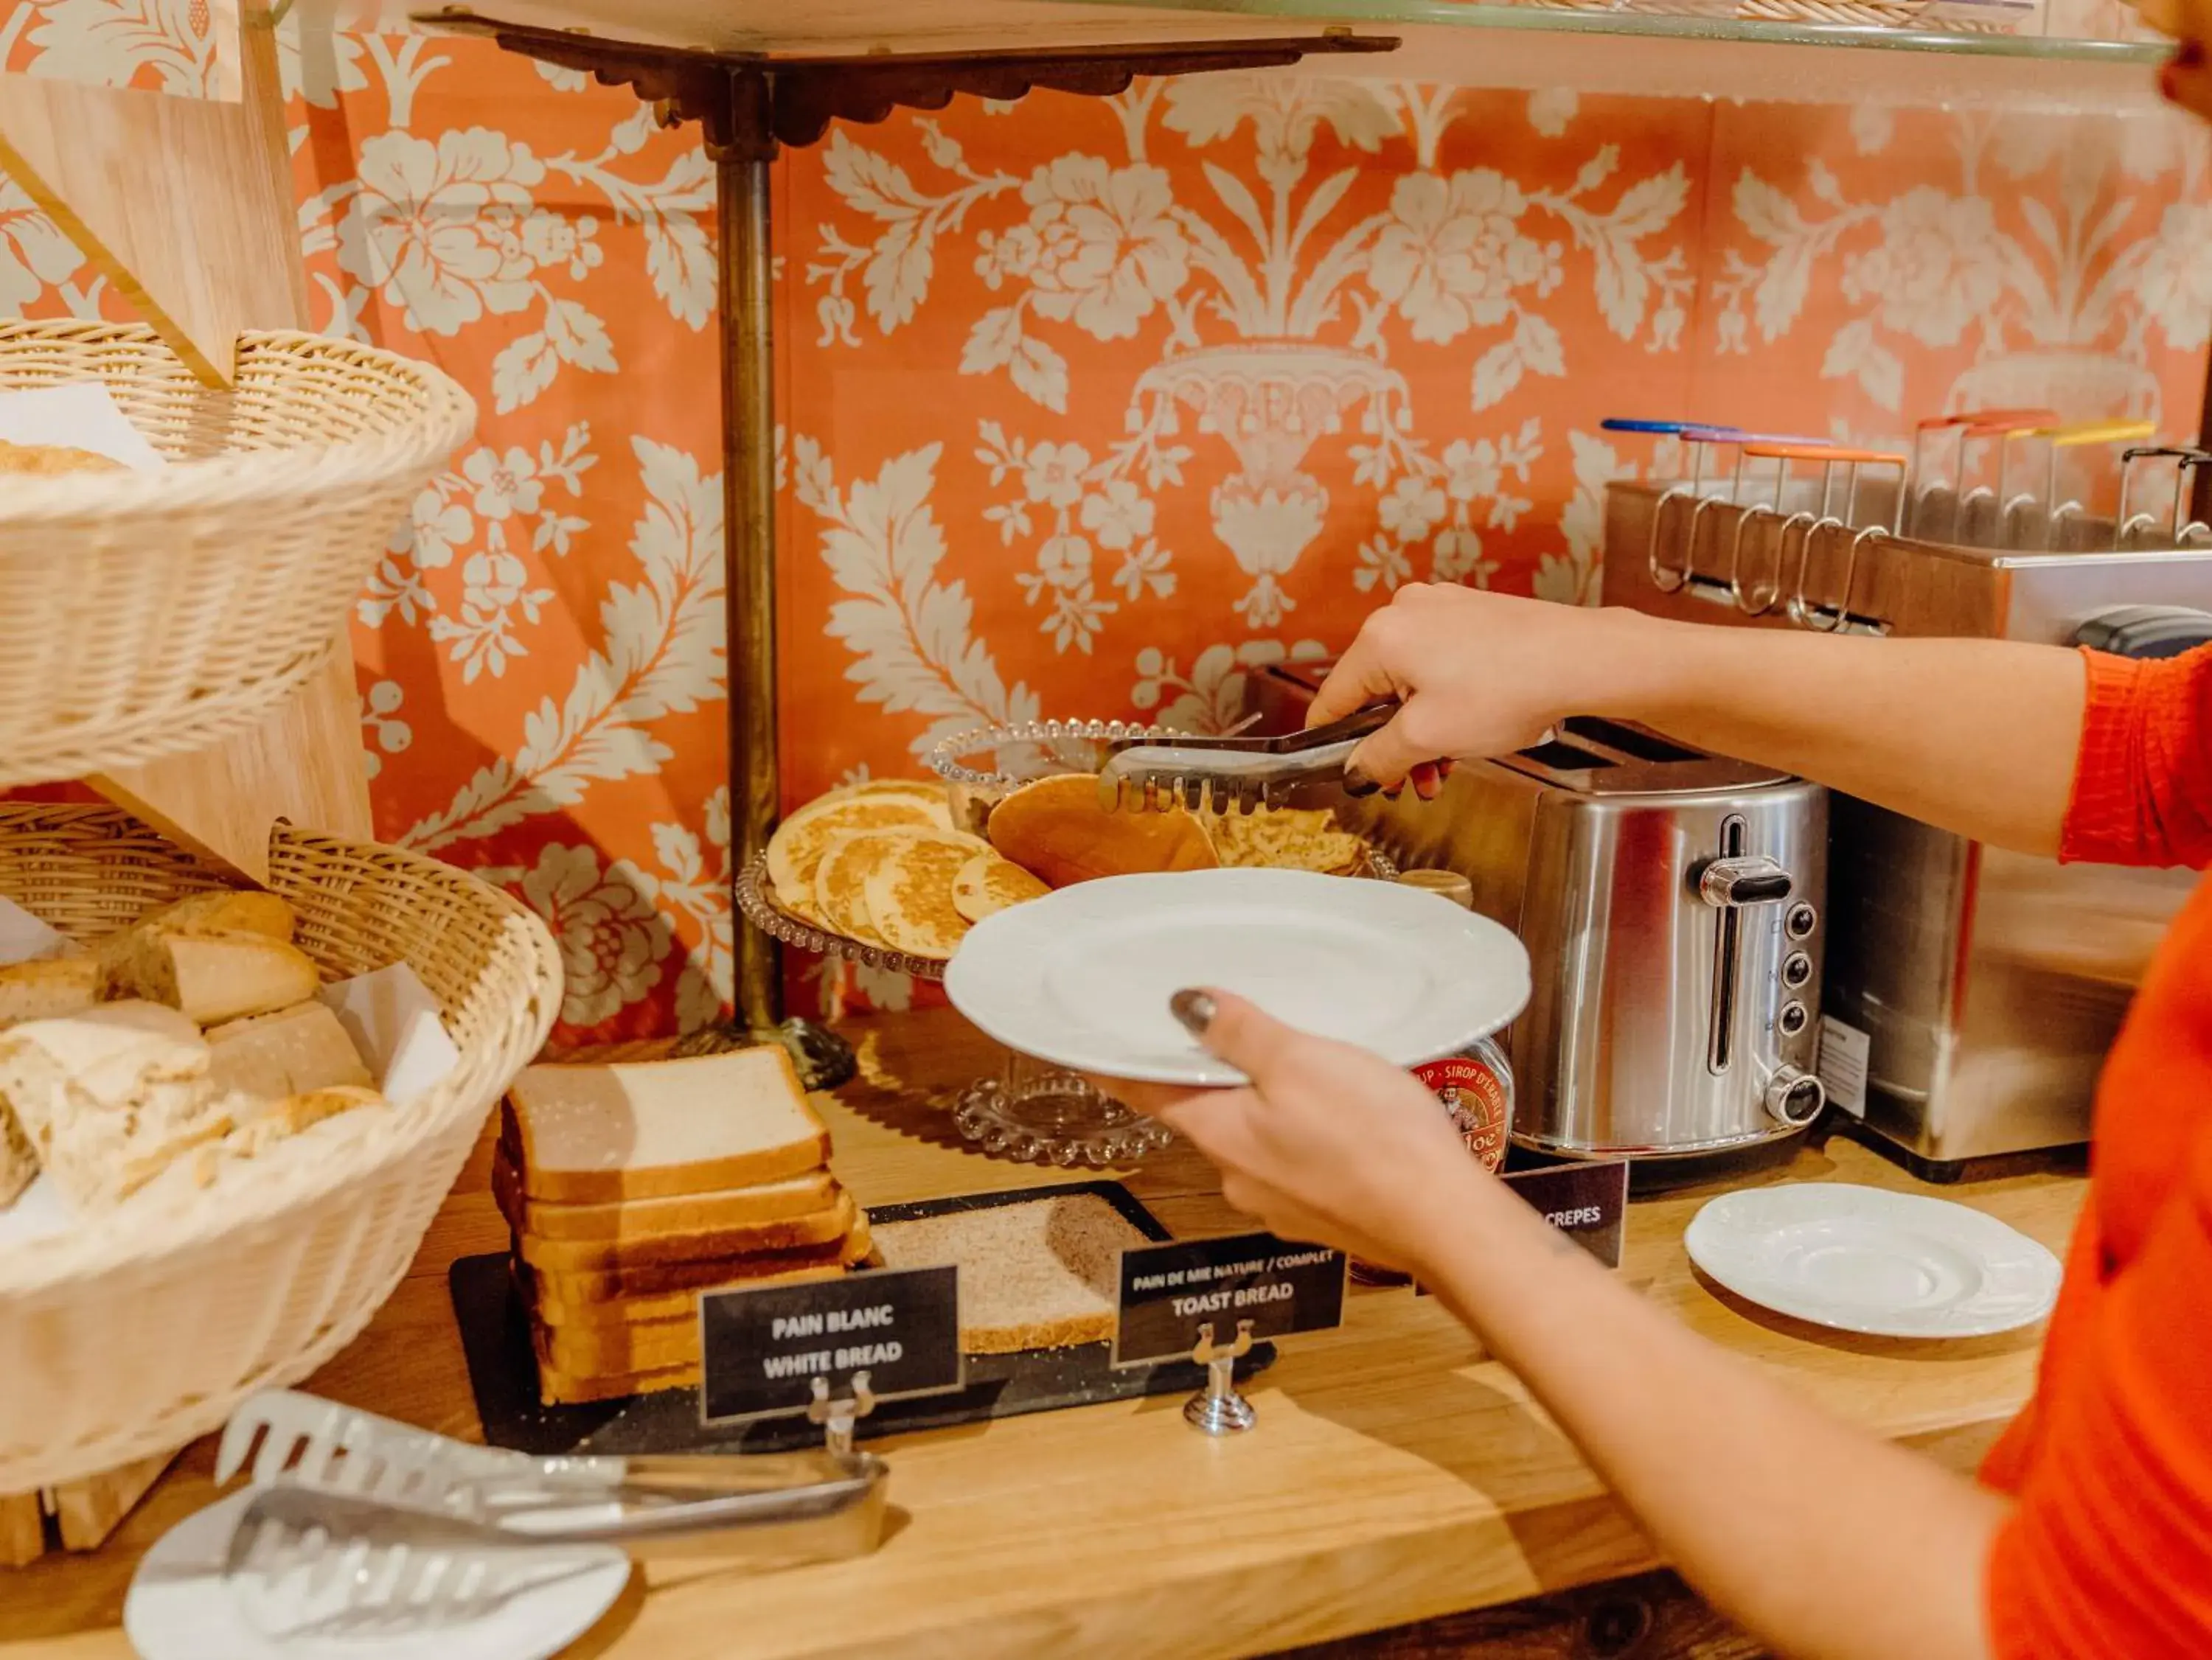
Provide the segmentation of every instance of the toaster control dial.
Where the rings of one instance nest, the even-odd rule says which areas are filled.
[[[1705,866],[1699,877],[1698,892],[1706,903],[1723,909],[1787,901],[1795,888],[1790,874],[1775,860],[1762,857],[1733,857],[1716,859]]]
[[[1826,1101],[1825,1089],[1818,1077],[1791,1065],[1780,1066],[1768,1082],[1765,1094],[1765,1105],[1770,1115],[1784,1124],[1799,1128],[1808,1124],[1819,1114]]]

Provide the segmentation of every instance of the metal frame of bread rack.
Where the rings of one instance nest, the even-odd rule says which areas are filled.
[[[733,899],[751,860],[764,850],[779,814],[775,594],[775,491],[771,168],[781,148],[819,141],[833,119],[879,123],[896,108],[942,109],[959,93],[1005,102],[1041,88],[1098,96],[1119,94],[1138,77],[1290,66],[1311,55],[1395,51],[1400,40],[1334,27],[1305,35],[1103,46],[1006,47],[943,55],[896,52],[799,58],[678,48],[500,21],[458,4],[414,13],[418,26],[489,38],[504,49],[635,90],[669,127],[697,121],[718,175],[720,325],[724,425],[724,502],[730,704],[729,764]],[[735,942],[737,1026],[799,1047],[821,1043],[821,1032],[776,1028],[781,1004],[778,934],[739,932]]]
[[[2018,410],[1970,417],[1979,436],[2049,445],[2039,490],[2004,500],[1994,488],[1985,492],[1999,511],[1977,516],[1984,537],[1953,540],[1900,529],[1946,516],[1923,509],[1952,482],[1949,500],[1962,503],[1955,466],[1914,472],[1907,456],[1740,439],[1737,472],[1726,486],[1708,486],[1688,513],[1674,507],[1688,492],[1681,481],[1626,488],[1651,494],[1645,518],[1621,528],[1647,548],[1634,595],[1607,592],[1607,601],[1695,619],[1705,604],[1816,632],[1888,634],[1907,585],[1933,582],[1926,554],[2145,551],[2212,542],[2212,524],[2191,514],[2193,489],[2212,475],[2212,449],[2146,445],[2123,450],[2118,512],[2111,518],[2091,513],[2080,500],[2057,499],[2057,452],[2091,444],[2118,445],[2141,431],[2141,422],[2029,426]],[[2168,462],[2176,468],[2169,512],[2164,516],[2138,510],[2149,467]],[[1897,472],[1896,492],[1850,481],[1837,501],[1836,470],[1872,465]],[[1746,485],[1747,463],[1777,461],[1772,479]],[[1796,476],[1792,461],[1821,464],[1818,479]],[[1627,573],[1627,565],[1608,563],[1608,579]]]

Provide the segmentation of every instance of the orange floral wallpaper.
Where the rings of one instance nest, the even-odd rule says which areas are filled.
[[[983,721],[1046,715],[1148,716],[1205,728],[1231,715],[1252,664],[1341,646],[1365,612],[1407,579],[1470,581],[1575,603],[1593,599],[1604,482],[1674,458],[1599,431],[1609,414],[1674,415],[1873,439],[1948,403],[2055,403],[2071,415],[2130,412],[2193,430],[2212,316],[2212,219],[2203,142],[2172,118],[2040,118],[1516,94],[1235,75],[1147,84],[1110,100],[1044,95],[846,129],[778,165],[782,742],[787,803],[857,772],[911,770],[935,737]],[[481,871],[548,915],[568,966],[565,1036],[603,1039],[700,1024],[726,999],[731,964],[712,168],[690,135],[660,130],[631,97],[467,41],[404,35],[287,36],[296,173],[318,324],[436,360],[478,394],[480,431],[402,526],[356,610],[362,724],[380,834]],[[195,0],[45,0],[0,9],[0,63],[185,92],[220,76],[219,16]],[[0,188],[0,308],[37,314],[117,308],[74,250],[12,188]],[[908,988],[879,978],[861,990],[895,1004]]]

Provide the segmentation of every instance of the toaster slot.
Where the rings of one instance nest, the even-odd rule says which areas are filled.
[[[1741,911],[1735,904],[1720,906],[1716,927],[1712,993],[1709,1014],[1708,1069],[1715,1076],[1727,1073],[1732,1063],[1733,1029],[1738,991],[1740,944],[1741,928]],[[1723,861],[1741,858],[1746,851],[1747,824],[1741,816],[1730,816],[1723,822],[1718,857]]]

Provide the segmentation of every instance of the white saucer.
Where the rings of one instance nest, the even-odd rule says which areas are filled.
[[[427,1617],[367,1630],[336,1630],[328,1623],[337,1595],[311,1596],[294,1588],[295,1575],[274,1588],[252,1578],[232,1584],[222,1578],[223,1559],[239,1518],[252,1494],[249,1487],[228,1496],[178,1524],[146,1554],[133,1578],[124,1609],[125,1632],[142,1660],[548,1660],[591,1628],[621,1595],[631,1571],[627,1555],[611,1546],[568,1548],[547,1554],[547,1577],[473,1617],[434,1622]]]
[[[2008,1331],[2043,1319],[2055,1301],[2062,1269],[2057,1258],[2041,1245],[1984,1213],[1947,1201],[1855,1184],[1804,1183],[1779,1184],[1730,1193],[1710,1202],[1694,1216],[1684,1237],[1690,1259],[1711,1278],[1749,1301],[1802,1320],[1860,1334],[1911,1338],[1966,1337]]]
[[[1450,1054],[1511,1021],[1531,991],[1527,951],[1510,930],[1438,896],[1394,883],[1284,870],[1238,869],[1113,877],[1079,883],[991,916],[968,933],[945,972],[949,1000],[973,1023],[1006,1046],[1063,1067],[1100,1075],[1194,1087],[1243,1083],[1244,1075],[1207,1054],[1170,1015],[1169,997],[1182,987],[1215,987],[1242,994],[1293,1027],[1369,1048],[1399,1065],[1418,1065]]]

